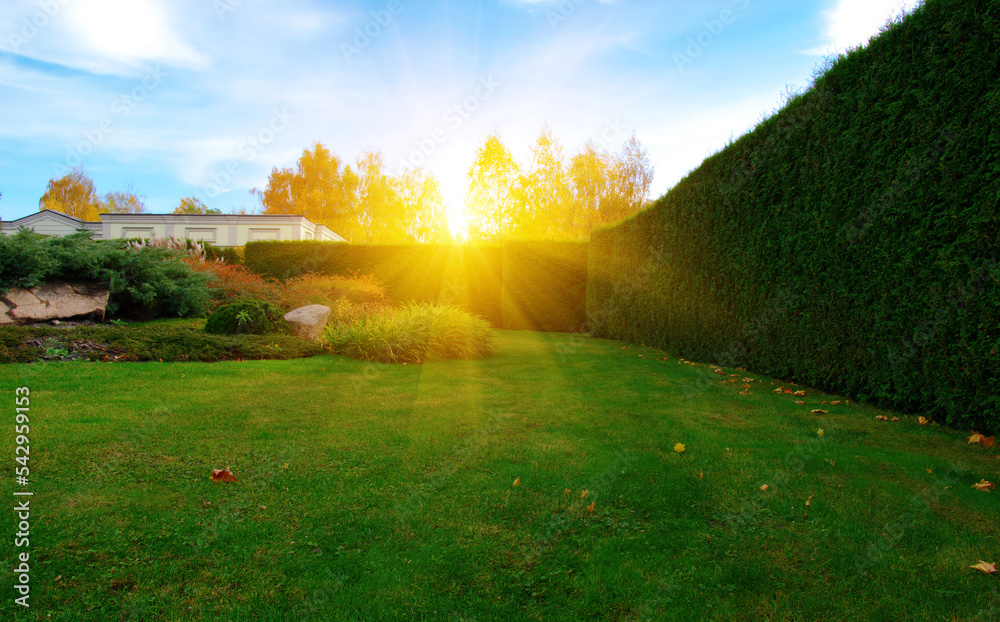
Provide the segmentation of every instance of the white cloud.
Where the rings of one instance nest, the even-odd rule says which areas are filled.
[[[208,64],[208,58],[184,41],[173,25],[175,21],[171,12],[183,8],[176,5],[167,5],[161,0],[54,0],[40,5],[15,1],[3,19],[12,35],[0,40],[0,49],[28,58],[100,74],[121,75],[135,74],[143,65],[158,64],[203,70]]]
[[[825,23],[824,36],[825,42],[821,45],[803,52],[810,55],[830,55],[842,53],[851,48],[866,45],[870,38],[878,34],[880,30],[888,21],[896,18],[902,13],[909,13],[920,4],[919,0],[835,0],[834,6],[829,10],[823,12]]]
[[[66,18],[84,46],[97,56],[111,61],[133,66],[151,62],[159,62],[171,65],[196,68],[203,67],[207,62],[206,58],[181,40],[171,27],[170,17],[162,4],[157,0],[76,0],[66,8]]]

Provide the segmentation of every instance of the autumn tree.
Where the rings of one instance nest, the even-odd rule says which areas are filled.
[[[134,184],[129,182],[122,191],[112,192],[107,193],[100,202],[99,213],[133,214],[146,213],[145,197],[136,192]]]
[[[222,214],[221,210],[207,207],[200,199],[193,197],[186,197],[181,199],[180,204],[173,210],[172,214]]]
[[[367,151],[357,159],[358,193],[358,207],[356,211],[367,233],[363,241],[382,243],[441,242],[450,240],[444,203],[436,180],[419,169],[410,170],[399,176],[393,176],[387,171],[382,153]]]
[[[381,152],[367,151],[357,158],[353,169],[319,142],[310,150],[305,150],[295,170],[273,168],[265,190],[253,192],[260,198],[264,213],[299,214],[328,227],[352,242],[361,243],[396,243],[441,241],[449,239],[443,202],[436,181],[419,169],[395,176],[388,170]]]
[[[576,237],[572,225],[572,195],[561,146],[553,136],[550,129],[546,125],[540,133],[532,150],[532,161],[530,170],[519,178],[520,196],[524,203],[524,224],[519,233],[521,237],[550,239],[564,237]]]
[[[55,210],[88,221],[99,221],[101,201],[95,190],[94,183],[81,168],[74,168],[60,179],[50,179],[46,190],[39,202],[39,210]]]
[[[498,133],[492,132],[477,150],[475,159],[468,172],[469,184],[466,201],[470,240],[490,242],[499,242],[513,237],[517,234],[519,226],[526,224],[529,215],[524,211],[524,202],[520,190],[520,167],[504,144]]]
[[[446,243],[452,240],[448,224],[447,211],[438,181],[434,176],[419,169],[406,171],[398,180],[401,201],[408,206],[408,232],[417,242],[432,243]]]
[[[305,149],[294,170],[290,168],[273,168],[265,190],[258,191],[265,214],[299,214],[317,223],[323,224],[349,240],[355,240],[363,237],[364,233],[353,213],[357,183],[357,177],[348,165],[320,143],[315,143],[312,149]]]

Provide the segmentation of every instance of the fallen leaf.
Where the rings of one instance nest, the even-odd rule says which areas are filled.
[[[899,418],[894,416],[891,420],[893,422],[898,422],[899,420]]]
[[[753,378],[743,378],[742,381],[745,382],[754,382],[757,380]]]
[[[811,508],[811,500],[814,496],[814,494],[812,494],[807,500],[805,504],[806,506],[810,506]]]
[[[583,490],[580,495],[579,498],[581,499],[585,497],[588,493],[590,491],[586,490]]]
[[[519,477],[518,477],[514,480],[513,485],[514,487],[519,486],[521,482]]]
[[[564,494],[570,494],[571,490],[567,488],[567,489],[564,490]]]
[[[817,409],[810,411],[814,414],[829,414],[829,411],[825,410]]]
[[[979,433],[974,433],[967,439],[969,444],[977,444],[981,442],[985,439],[985,436]]]
[[[766,484],[763,484],[759,489],[760,491],[765,492],[770,487]]]
[[[983,447],[988,448],[992,448],[995,443],[995,437],[990,437],[983,439],[980,443]]]
[[[825,433],[823,429],[818,429],[817,431],[817,435],[820,437],[824,437]]]
[[[228,466],[223,470],[213,469],[212,476],[212,481],[217,483],[220,482],[236,482],[237,480],[231,472]]]
[[[997,571],[995,563],[988,563],[984,561],[980,560],[978,564],[969,567],[971,568],[979,570],[987,574],[991,574]]]
[[[795,391],[793,394],[796,396],[805,396],[806,394],[807,393],[803,390],[798,390],[800,391]]]
[[[879,415],[874,418],[878,419],[876,420],[889,421],[889,418],[887,416],[883,415]]]
[[[590,512],[592,512],[594,511],[596,502],[592,502],[586,509]]]
[[[995,484],[984,479],[981,479],[980,483],[973,484],[972,487],[978,490],[988,492],[992,489],[995,488]]]
[[[842,401],[838,400],[830,402],[830,405],[834,406],[842,404]]]
[[[719,369],[715,369],[714,372],[719,375],[725,375],[725,373],[723,370]]]
[[[682,443],[677,443],[674,447],[674,451],[678,453],[682,453],[686,450],[686,446]]]
[[[699,480],[703,480],[704,475],[703,471],[701,471],[699,476]]]
[[[773,390],[773,392],[778,393],[783,393],[784,390],[783,387],[779,387],[779,388]]]
[[[926,425],[931,422],[931,420],[922,416],[919,416],[918,419],[920,425],[922,426]]]
[[[782,391],[786,394],[794,394],[794,392],[793,390],[789,388],[786,388]]]
[[[927,468],[925,469],[928,474],[932,474],[934,472],[929,468]]]
[[[798,405],[804,405],[807,403],[804,401],[796,401],[795,404]]]

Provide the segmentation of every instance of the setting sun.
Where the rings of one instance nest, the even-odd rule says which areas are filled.
[[[468,237],[468,222],[466,213],[464,207],[464,202],[460,203],[452,203],[448,205],[447,209],[448,229],[454,241],[465,241]]]

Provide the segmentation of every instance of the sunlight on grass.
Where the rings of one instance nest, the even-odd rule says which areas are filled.
[[[970,488],[979,478],[996,479],[996,453],[965,442],[965,436],[900,414],[898,423],[875,420],[880,411],[805,388],[805,397],[772,392],[782,384],[749,372],[684,363],[657,350],[564,334],[497,331],[498,355],[486,359],[429,361],[420,366],[378,365],[330,355],[291,361],[126,364],[70,363],[6,366],[1,390],[32,386],[35,504],[45,515],[31,544],[45,562],[33,569],[32,596],[58,619],[555,619],[617,619],[833,620],[969,619],[986,607],[992,579],[967,567],[990,556],[998,534],[994,496]],[[236,484],[212,484],[210,473],[230,465]],[[12,534],[14,514],[6,513],[0,528]],[[0,435],[11,446],[13,429]]]

